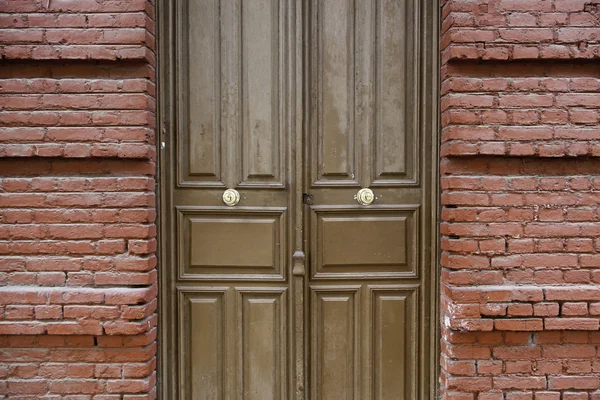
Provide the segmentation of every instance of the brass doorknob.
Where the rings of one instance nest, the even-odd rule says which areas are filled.
[[[372,204],[375,199],[375,196],[372,190],[368,188],[363,188],[358,191],[358,192],[355,198],[359,204],[364,205],[368,205]]]
[[[228,206],[234,206],[238,203],[240,199],[240,195],[238,191],[234,189],[227,189],[223,194],[222,198],[224,203]]]

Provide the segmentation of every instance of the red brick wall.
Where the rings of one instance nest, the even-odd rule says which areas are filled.
[[[140,0],[0,0],[0,187],[0,399],[55,399],[140,400],[156,398],[156,263],[154,122],[155,118],[154,1]]]
[[[441,321],[442,327],[441,388],[443,400],[600,400],[600,166],[600,86],[600,0],[447,0],[442,3],[442,143],[441,176],[442,188],[441,255],[442,272]]]
[[[442,5],[442,201],[441,396],[448,400],[600,400],[600,159],[600,0],[443,0]],[[0,396],[12,399],[57,399],[136,400],[156,398],[156,371],[155,170],[154,137],[155,90],[153,0],[0,0],[0,291]]]

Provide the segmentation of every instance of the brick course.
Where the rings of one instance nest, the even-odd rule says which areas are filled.
[[[14,0],[0,3],[0,155],[0,399],[54,399],[139,400],[156,398],[156,367],[157,303],[155,201],[155,144],[154,1]]]

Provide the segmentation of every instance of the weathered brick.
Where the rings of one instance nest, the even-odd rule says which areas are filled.
[[[86,399],[103,400],[156,398],[154,356],[156,334],[135,336],[140,330],[131,329],[131,324],[151,331],[155,325],[156,291],[151,289],[155,282],[155,228],[147,226],[154,221],[154,126],[155,100],[153,4],[146,0],[93,2],[65,0],[47,2],[17,0],[0,4],[0,54],[11,62],[3,65],[0,80],[0,143],[0,282],[0,377],[0,392],[10,398]],[[111,276],[117,260],[126,259],[144,257],[140,265],[119,261],[121,265],[141,270],[111,281],[112,288],[102,289],[104,276]],[[113,329],[134,338],[128,340],[122,337],[110,347],[103,346],[104,323],[110,321],[124,325]],[[123,379],[123,367],[132,362],[140,368]],[[135,160],[119,164],[106,158]],[[47,63],[43,68],[35,64],[42,59]],[[127,224],[119,236],[119,224]],[[90,164],[88,157],[94,157],[98,160]],[[15,163],[10,157],[24,158]]]

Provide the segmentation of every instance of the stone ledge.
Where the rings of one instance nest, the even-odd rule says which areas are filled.
[[[452,44],[442,51],[441,58],[442,63],[447,63],[453,61],[480,61],[491,60],[500,61],[523,60],[596,60],[600,59],[600,44],[590,44],[583,47],[576,44],[561,45],[551,44],[528,45],[516,44],[481,44],[458,45]]]
[[[156,160],[156,150],[154,145],[142,143],[117,143],[113,144],[103,143],[96,143],[92,144],[82,143],[32,143],[30,144],[0,144],[0,158],[25,157],[78,158],[109,158],[132,159],[141,159]]]
[[[490,318],[472,319],[449,318],[446,323],[449,328],[453,330],[465,332],[511,331],[521,332],[524,331],[560,331],[564,330],[585,331],[598,331],[600,328],[600,318],[516,318],[494,319]]]
[[[13,304],[95,304],[128,305],[144,304],[154,299],[157,293],[157,289],[155,285],[145,287],[91,288],[69,287],[51,287],[29,286],[10,286],[0,287],[0,305]]]
[[[556,158],[557,157],[600,157],[600,140],[549,141],[542,140],[536,141],[475,141],[449,140],[442,144],[440,151],[441,156],[446,157],[469,157],[479,155],[487,156],[542,157]]]
[[[137,322],[126,321],[105,321],[89,319],[83,319],[71,321],[0,321],[0,335],[40,335],[44,334],[53,335],[93,335],[97,336],[104,335],[138,335],[150,331],[157,323],[157,315],[155,314],[145,319]]]
[[[460,331],[536,331],[563,330],[596,331],[600,329],[600,285],[526,286],[484,286],[459,287],[443,285],[442,293],[443,299],[444,324],[450,329]]]
[[[113,46],[101,45],[9,45],[5,46],[0,46],[0,58],[11,60],[81,60],[104,61],[145,61],[152,65],[155,65],[155,55],[153,51],[146,46],[140,45],[117,45]]]

